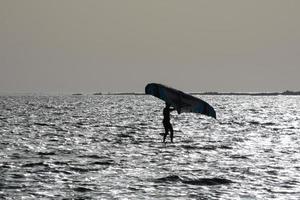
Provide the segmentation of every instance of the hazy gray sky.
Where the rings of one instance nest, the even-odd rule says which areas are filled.
[[[300,0],[118,0],[0,0],[0,92],[22,92],[67,93],[80,92],[84,93],[133,91],[142,92],[147,82],[160,82],[189,92],[206,91],[265,91],[300,90]]]

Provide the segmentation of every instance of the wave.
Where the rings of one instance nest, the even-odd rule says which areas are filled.
[[[163,183],[181,182],[182,183],[192,185],[220,185],[229,184],[233,183],[233,181],[223,178],[213,177],[215,178],[187,178],[181,177],[177,175],[171,175],[169,176],[168,176],[156,179],[155,180],[154,182]]]

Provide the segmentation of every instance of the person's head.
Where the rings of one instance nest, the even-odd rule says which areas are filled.
[[[166,107],[169,108],[170,108],[170,104],[166,102]]]

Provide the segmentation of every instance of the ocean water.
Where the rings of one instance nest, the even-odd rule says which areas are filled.
[[[163,132],[162,117],[163,102],[151,96],[129,96],[105,95],[101,96],[0,96],[0,199],[300,199],[300,96],[198,96],[216,108],[217,120],[197,114],[180,114],[172,113],[172,123],[175,130],[174,143],[163,144],[161,133]]]

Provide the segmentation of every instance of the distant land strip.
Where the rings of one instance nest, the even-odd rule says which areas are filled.
[[[258,96],[269,96],[288,95],[300,95],[300,91],[292,91],[286,90],[288,91],[280,92],[261,92],[257,93],[241,92],[192,92],[188,94],[197,95],[239,95]],[[93,95],[146,95],[145,93],[129,92],[111,93],[104,93],[96,92],[98,93],[93,93]],[[83,95],[80,93],[74,93],[76,94],[71,94],[74,95]]]
[[[229,93],[223,92],[210,92],[196,93],[192,93],[190,94],[203,95],[242,95],[259,96],[269,96],[286,95],[300,95],[300,91],[287,91],[289,90],[282,92],[263,92],[257,93],[241,92],[227,92]]]

